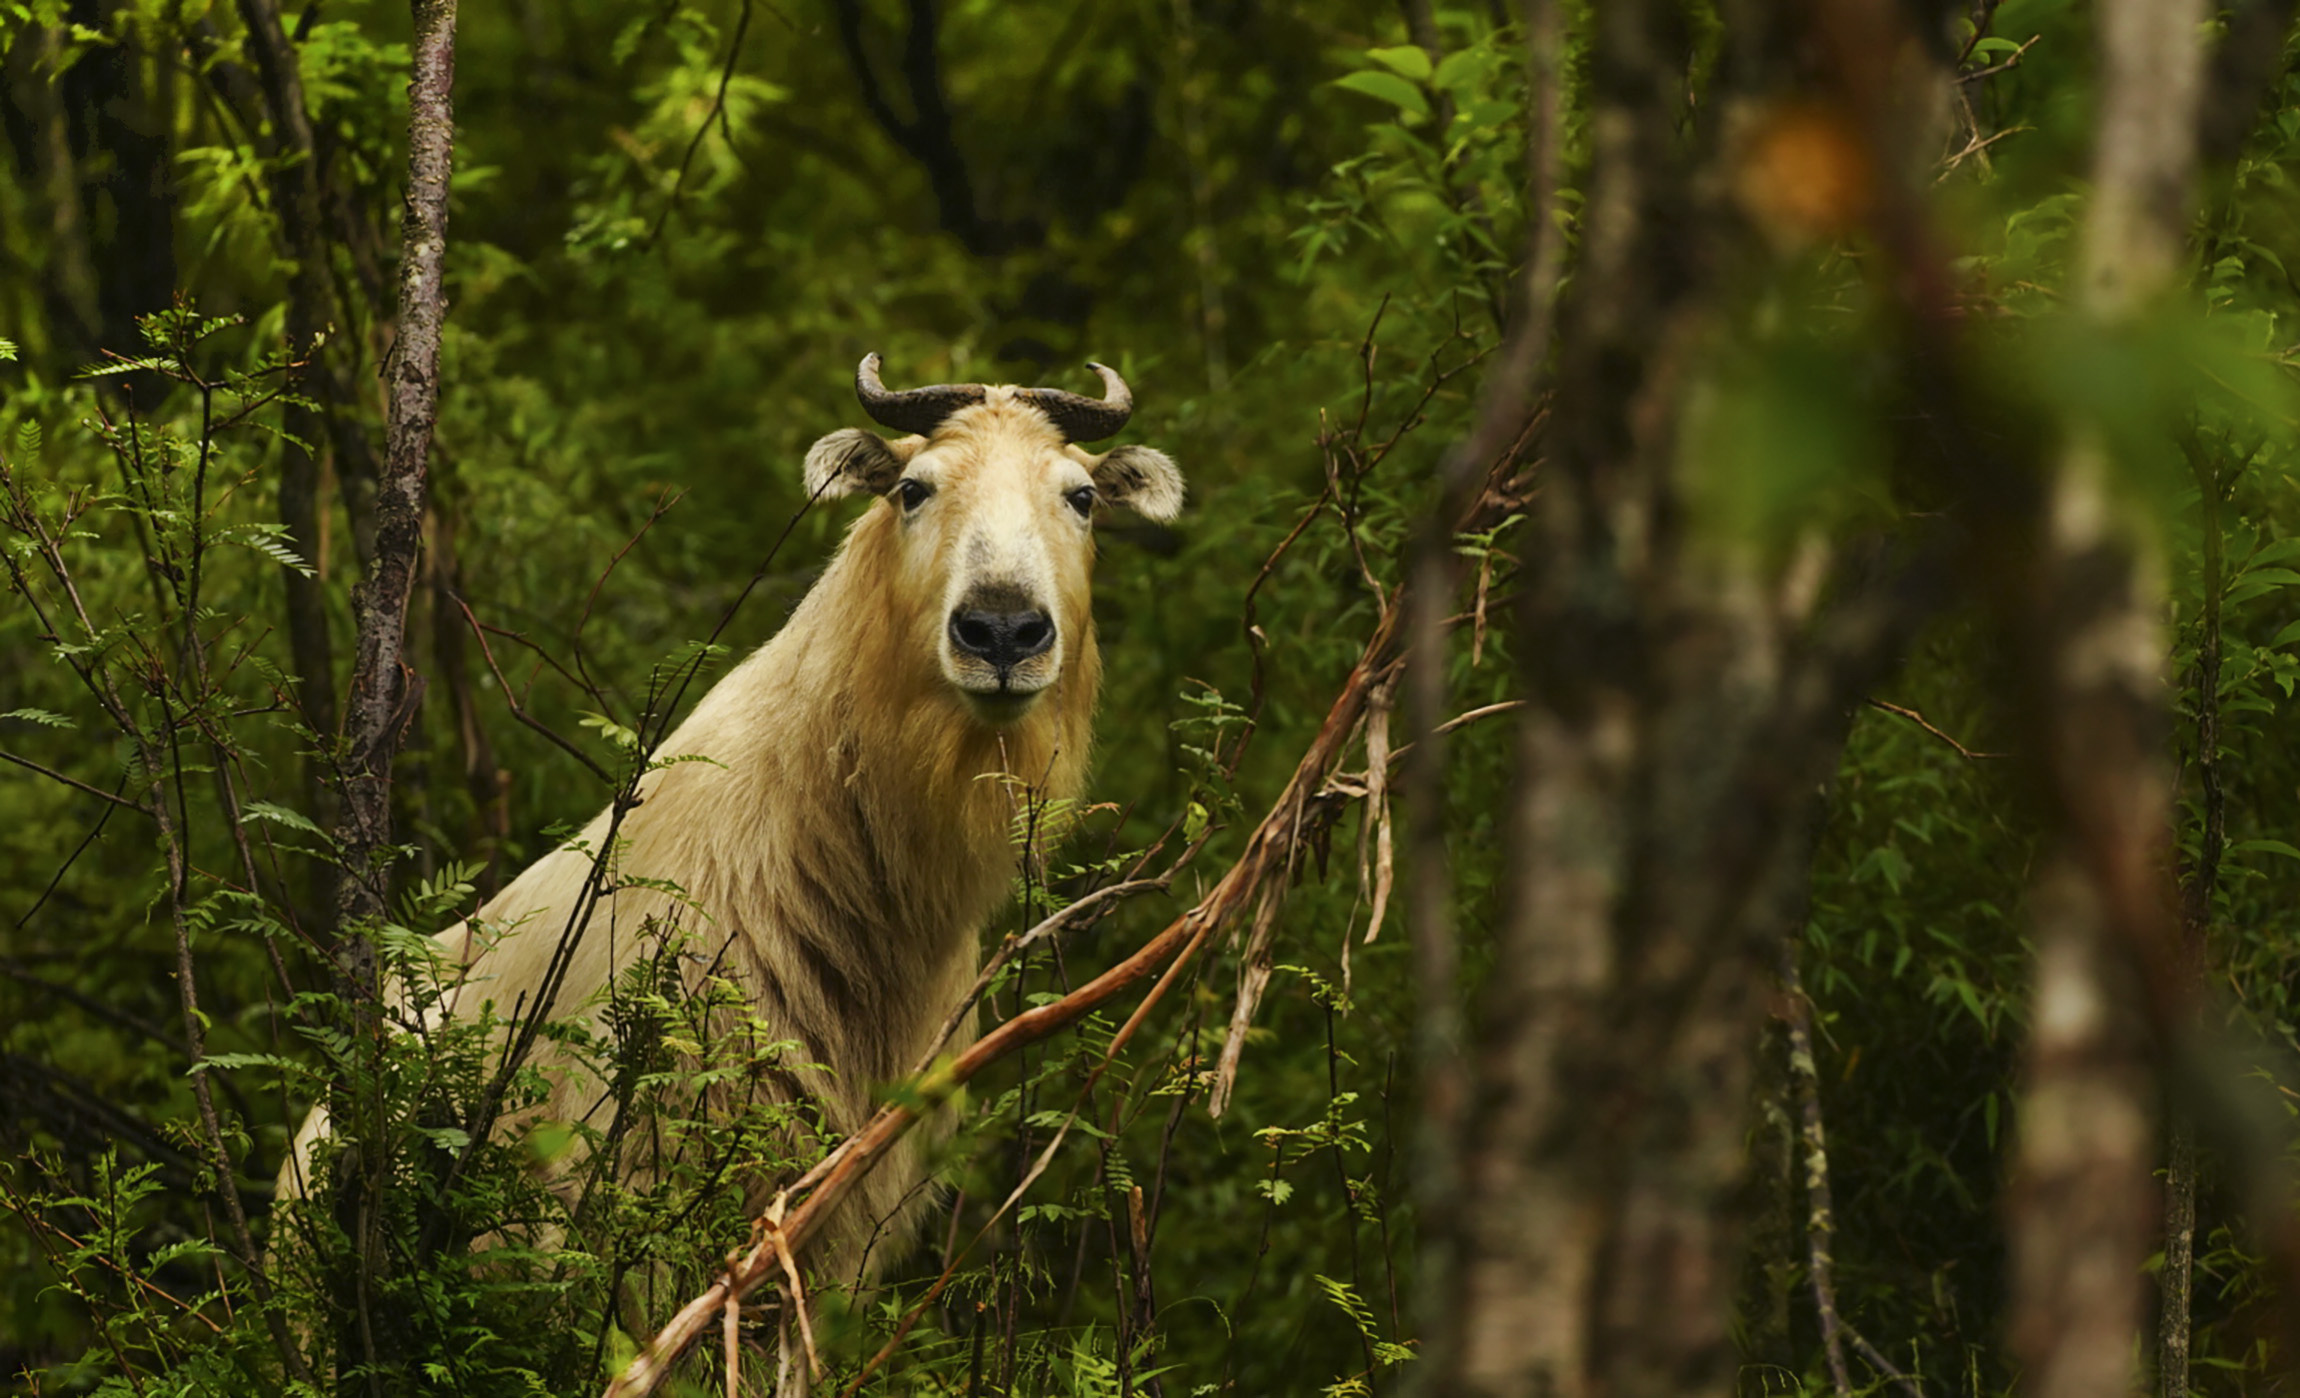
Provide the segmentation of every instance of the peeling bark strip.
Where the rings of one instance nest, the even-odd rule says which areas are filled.
[[[2023,1361],[2027,1387],[2041,1398],[2089,1398],[2133,1389],[2131,1358],[2142,1306],[2142,1270],[2153,1234],[2154,1088],[2141,978],[2177,966],[2179,938],[2168,856],[2173,804],[2164,755],[2171,706],[2163,677],[2163,587],[2152,547],[2112,499],[2108,446],[2094,425],[2078,422],[2033,530],[2040,545],[2025,653],[2037,657],[2029,725],[2054,808],[2058,844],[2033,894],[2038,969],[2027,1085],[2009,1206],[2014,1288],[2011,1338]],[[2130,318],[2172,282],[2181,263],[2195,168],[2203,61],[2197,0],[2106,0],[2099,6],[2102,60],[2093,203],[2085,225],[2083,308],[2104,322]]]
[[[403,653],[406,613],[417,574],[428,481],[428,452],[436,418],[438,358],[445,308],[443,278],[448,196],[453,154],[452,82],[456,0],[415,0],[410,87],[410,143],[396,340],[387,362],[388,409],[386,459],[376,507],[376,556],[354,596],[357,638],[345,732],[343,811],[338,835],[344,868],[338,901],[339,920],[353,950],[352,979],[370,993],[374,988],[373,954],[353,929],[384,911],[389,881],[376,856],[391,843],[389,800],[392,764],[406,719],[421,689]]]

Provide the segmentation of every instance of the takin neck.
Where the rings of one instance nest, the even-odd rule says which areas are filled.
[[[1005,899],[1024,854],[1016,834],[1036,823],[1039,852],[1051,846],[1083,784],[1100,662],[1090,621],[1071,650],[1060,678],[1019,721],[997,728],[973,717],[884,586],[892,521],[873,508],[780,633],[716,686],[665,749],[715,760],[671,765],[643,808],[658,827],[688,831],[686,851],[661,850],[714,919],[739,938],[789,1023],[879,1024],[869,1062],[842,1065],[880,1079],[901,1071],[949,1007],[948,981],[962,991],[977,962],[977,933]]]

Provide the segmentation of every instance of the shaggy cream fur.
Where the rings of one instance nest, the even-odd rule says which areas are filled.
[[[761,1089],[778,1101],[806,1091],[835,1136],[856,1130],[875,1108],[874,1089],[908,1072],[977,973],[979,930],[1005,900],[1018,863],[1013,831],[1018,800],[1075,798],[1084,780],[1100,665],[1089,601],[1094,544],[1084,502],[1126,504],[1153,518],[1171,518],[1181,503],[1181,479],[1164,455],[1133,446],[1097,458],[1065,444],[1040,413],[994,388],[985,404],[957,413],[932,435],[888,443],[859,432],[834,433],[809,454],[809,484],[825,496],[863,489],[879,494],[782,631],[723,678],[667,740],[662,757],[702,756],[649,773],[621,829],[613,865],[621,876],[673,881],[686,898],[626,883],[604,898],[578,937],[552,1014],[596,1013],[605,989],[675,923],[698,951],[741,985],[773,1036],[797,1042],[796,1063],[825,1065],[828,1075],[767,1064]],[[467,924],[441,936],[442,953],[469,970],[445,1010],[530,1014],[610,821],[604,811],[570,844],[536,861]],[[990,594],[1025,599],[1051,616],[1058,640],[1047,663],[997,689],[947,641],[953,608]],[[915,1138],[869,1178],[829,1232],[815,1263],[837,1275],[875,1233],[874,1263],[902,1248],[905,1207],[925,1168]],[[604,1086],[564,1058],[545,1058],[558,1084],[549,1104],[505,1129],[562,1119],[605,1126]],[[283,1196],[300,1195],[312,1145],[328,1128],[315,1109],[280,1183]],[[773,1181],[744,1182],[755,1207]]]

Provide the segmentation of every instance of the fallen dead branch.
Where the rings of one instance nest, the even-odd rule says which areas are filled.
[[[1405,601],[1403,588],[1392,594],[1365,647],[1287,785],[1252,833],[1241,856],[1204,898],[1117,965],[1060,999],[1025,1011],[1000,1025],[954,1059],[921,1075],[903,1101],[885,1106],[859,1131],[777,1196],[770,1210],[780,1225],[759,1230],[756,1239],[711,1287],[685,1305],[606,1388],[607,1398],[642,1398],[660,1388],[676,1363],[729,1307],[783,1275],[786,1255],[795,1259],[838,1205],[906,1132],[983,1070],[1023,1047],[1047,1039],[1112,1001],[1130,986],[1165,968],[1110,1042],[1103,1061],[1114,1059],[1211,936],[1260,901],[1272,876],[1290,872],[1302,842],[1322,828],[1339,806],[1318,799],[1350,746],[1375,688],[1392,680],[1403,662],[1401,627]],[[1458,533],[1490,528],[1520,506],[1524,495],[1505,461],[1455,528]]]

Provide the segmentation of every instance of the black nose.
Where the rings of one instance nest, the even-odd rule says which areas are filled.
[[[1047,651],[1056,639],[1053,618],[1038,610],[999,612],[977,609],[961,609],[952,614],[948,631],[955,650],[978,658],[1004,672],[1022,661]]]

